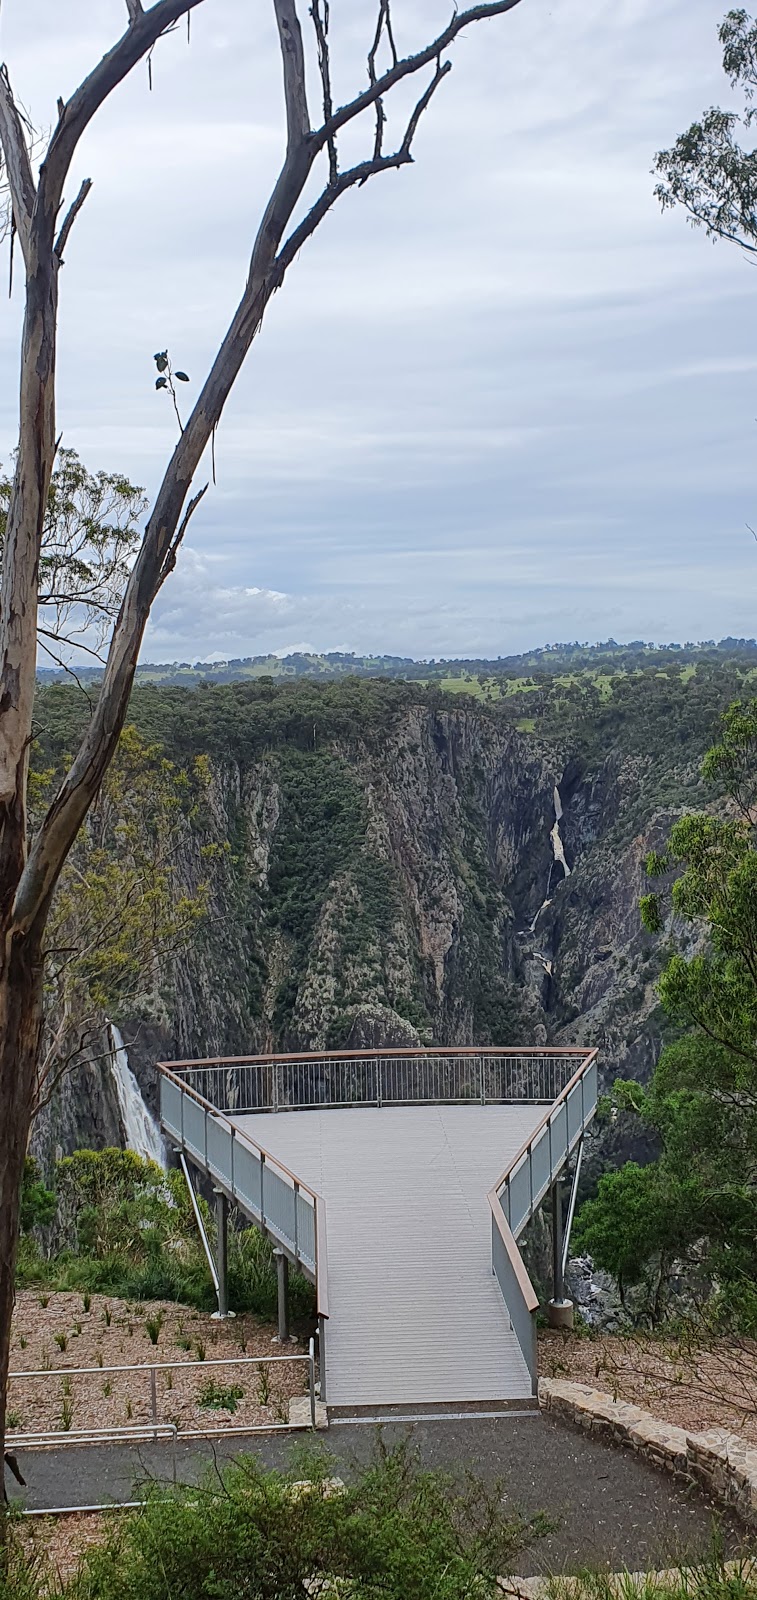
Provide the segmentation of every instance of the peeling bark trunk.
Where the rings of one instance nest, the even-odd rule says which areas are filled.
[[[0,1168],[0,1462],[4,1458],[7,1378],[10,1360],[11,1324],[15,1292],[15,1271],[18,1245],[20,1195],[35,1097],[36,1072],[42,1022],[42,960],[37,937],[6,940],[6,958],[0,973]]]

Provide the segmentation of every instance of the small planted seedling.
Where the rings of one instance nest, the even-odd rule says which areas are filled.
[[[104,1381],[102,1390],[103,1394],[107,1399],[112,1393],[112,1381],[108,1379]]]
[[[55,1334],[54,1335],[54,1340],[59,1349],[62,1353],[66,1351],[67,1345],[67,1334],[60,1332]]]
[[[145,1330],[150,1341],[153,1345],[157,1345],[159,1337],[164,1321],[164,1315],[161,1310],[153,1317],[147,1318],[145,1322]]]
[[[19,1347],[24,1350],[27,1347],[28,1341],[25,1336],[21,1335],[19,1338]]]
[[[110,1306],[105,1306],[103,1313],[103,1317],[107,1328],[111,1325],[112,1317],[112,1312]]]
[[[206,1357],[206,1347],[204,1342],[198,1339],[195,1343],[195,1349],[198,1360],[202,1362]]]
[[[70,1396],[65,1395],[63,1399],[61,1411],[61,1427],[62,1431],[70,1431],[73,1419],[73,1402]]]
[[[177,1347],[185,1351],[189,1351],[192,1347],[192,1343],[190,1339],[184,1335],[176,1339]]]
[[[91,1306],[91,1295],[89,1292],[85,1292],[82,1297],[83,1313],[89,1313]]]
[[[261,1363],[257,1367],[258,1375],[258,1383],[257,1398],[260,1405],[267,1406],[270,1398],[270,1381],[267,1367]]]
[[[50,1296],[45,1294],[40,1294],[38,1298],[39,1304],[43,1310],[48,1307],[49,1303]]]
[[[235,1413],[239,1402],[244,1398],[244,1389],[238,1385],[225,1387],[211,1380],[202,1387],[199,1393],[198,1404],[201,1409],[225,1410],[231,1413]]]
[[[21,1428],[22,1424],[22,1418],[21,1413],[15,1410],[9,1410],[6,1418],[8,1430]]]
[[[126,1407],[126,1414],[127,1420],[131,1420],[133,1417],[133,1409],[131,1400],[127,1398]]]

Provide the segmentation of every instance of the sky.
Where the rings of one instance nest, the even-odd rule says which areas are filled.
[[[510,15],[471,27],[449,51],[454,66],[419,127],[413,166],[380,175],[345,197],[301,253],[270,306],[217,433],[217,472],[149,622],[142,660],[194,662],[308,648],[408,655],[497,657],[554,640],[687,640],[756,634],[757,545],[746,524],[757,521],[756,270],[734,246],[709,241],[677,211],[662,216],[654,194],[653,160],[707,105],[735,103],[721,70],[717,32],[725,0],[523,0]],[[154,498],[177,434],[170,401],[155,389],[154,351],[165,348],[190,377],[181,400],[195,398],[244,285],[252,238],[283,155],[283,99],[271,0],[204,0],[185,26],[157,44],[150,88],[143,64],[112,96],[82,141],[68,190],[89,175],[94,186],[74,229],[62,271],[58,411],[62,439],[90,468],[122,472]],[[0,46],[14,89],[37,127],[51,126],[56,107],[124,29],[125,0],[2,0]],[[336,101],[363,88],[376,1],[331,0]],[[7,465],[16,441],[21,289],[20,273],[0,318],[0,460]],[[394,27],[401,56],[418,47],[449,19],[450,0],[393,0]],[[372,124],[356,127],[344,155],[370,150]],[[311,58],[311,114],[319,112]]]

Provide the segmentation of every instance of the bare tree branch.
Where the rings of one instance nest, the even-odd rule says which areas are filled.
[[[167,553],[159,580],[158,588],[162,586],[166,578],[175,567],[177,554],[192,515],[207,491],[209,486],[207,482],[189,501],[175,536]]]
[[[385,29],[394,67],[399,63],[391,23],[390,0],[380,0],[376,31],[368,57],[368,67],[369,83],[373,86],[377,84],[376,59]],[[382,96],[380,94],[375,102],[376,116],[376,128],[374,144],[374,159],[382,154],[384,128],[386,120]]]
[[[362,93],[336,110],[331,119],[315,132],[314,138],[320,151],[326,146],[330,137],[335,134],[346,124],[371,107],[397,83],[437,59],[467,25],[504,14],[517,6],[521,0],[489,0],[489,3],[474,6],[461,13],[455,13],[446,28],[428,45],[413,55],[399,60]]]
[[[137,24],[143,12],[141,0],[126,0],[126,4],[130,25],[133,26]]]
[[[295,148],[310,136],[311,130],[306,94],[304,48],[295,0],[273,0],[280,41],[284,76],[288,150]]]
[[[0,66],[0,136],[10,190],[15,230],[18,235],[27,268],[29,263],[31,223],[36,194],[27,141],[27,130],[13,95],[6,65]]]
[[[318,62],[322,85],[322,98],[324,123],[328,123],[333,113],[333,103],[330,76],[330,52],[328,38],[330,15],[329,0],[323,0],[323,10],[321,10],[321,0],[312,0],[310,13],[313,21],[316,37]],[[336,184],[338,172],[338,160],[336,138],[332,134],[327,141],[329,165],[329,184]]]
[[[54,254],[62,265],[64,250],[74,222],[86,199],[92,187],[92,179],[86,179],[82,183],[77,196],[66,216],[54,246]]]

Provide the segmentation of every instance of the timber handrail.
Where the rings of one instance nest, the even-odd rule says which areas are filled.
[[[159,1070],[168,1072],[187,1069],[209,1067],[265,1065],[282,1062],[308,1062],[314,1059],[323,1060],[397,1059],[403,1058],[483,1056],[556,1057],[567,1058],[574,1056],[583,1059],[586,1055],[586,1048],[577,1046],[461,1046],[393,1047],[384,1049],[344,1050],[316,1050],[281,1054],[273,1053],[245,1056],[232,1056],[218,1055],[207,1058],[196,1058],[157,1063]]]
[[[566,1101],[570,1092],[586,1073],[598,1055],[598,1049],[594,1048],[589,1051],[565,1051],[565,1055],[580,1053],[582,1058],[579,1067],[561,1091],[549,1105],[546,1111],[529,1136],[523,1143],[492,1187],[489,1198],[493,1195],[497,1196],[521,1160],[532,1148],[544,1128],[559,1107],[561,1102]]]

